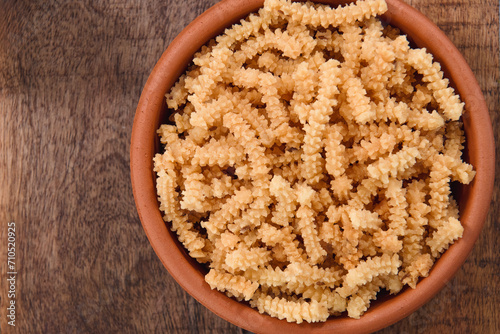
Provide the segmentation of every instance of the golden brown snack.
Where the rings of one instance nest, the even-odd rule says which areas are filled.
[[[463,232],[449,184],[454,180],[468,185],[475,175],[471,166],[460,159],[465,135],[459,121],[464,106],[444,77],[440,67],[424,49],[411,49],[407,40],[397,29],[384,25],[377,17],[388,8],[383,0],[367,0],[336,9],[309,3],[292,3],[287,0],[267,0],[260,11],[228,29],[196,54],[192,65],[167,94],[167,105],[173,112],[170,125],[162,125],[158,132],[166,152],[156,155],[157,190],[164,217],[191,255],[210,269],[206,279],[210,286],[275,317],[299,323],[322,321],[346,311],[349,317],[360,318],[381,289],[397,294],[405,284],[415,288],[419,278],[428,275],[434,262]]]

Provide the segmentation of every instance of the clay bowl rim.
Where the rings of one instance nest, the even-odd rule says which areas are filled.
[[[246,305],[210,288],[205,282],[199,265],[189,257],[163,220],[157,200],[152,159],[157,149],[156,130],[160,123],[165,106],[164,95],[182,73],[196,51],[210,39],[221,33],[224,29],[262,6],[264,0],[225,0],[212,7],[194,20],[174,39],[155,66],[145,85],[138,104],[132,130],[130,153],[131,177],[135,202],[142,225],[153,248],[167,270],[183,289],[211,311],[234,325],[259,333],[285,331],[291,334],[300,332],[321,333],[333,332],[340,333],[367,333],[381,329],[394,323],[409,315],[428,301],[449,281],[461,266],[470,252],[485,222],[493,192],[495,157],[493,131],[487,106],[480,88],[470,68],[458,50],[440,29],[420,12],[399,0],[387,0],[389,11],[383,16],[383,20],[401,29],[420,47],[426,47],[441,64],[445,73],[466,103],[466,110],[463,119],[467,140],[468,157],[478,173],[470,186],[463,187],[462,198],[468,197],[468,201],[460,201],[462,222],[464,226],[464,236],[449,248],[435,264],[429,276],[419,282],[416,289],[407,289],[394,296],[375,302],[359,320],[344,317],[331,318],[323,323],[291,323],[264,315]],[[332,0],[320,2],[335,4],[343,3],[347,1]]]

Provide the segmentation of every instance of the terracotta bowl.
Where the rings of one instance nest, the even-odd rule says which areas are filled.
[[[260,333],[360,333],[376,331],[396,322],[409,315],[433,297],[452,277],[466,259],[480,233],[488,211],[493,189],[494,171],[494,143],[492,127],[485,101],[480,88],[471,70],[458,50],[439,28],[418,11],[398,0],[387,0],[389,11],[382,17],[385,21],[399,28],[419,47],[426,47],[441,64],[446,75],[465,101],[466,109],[463,119],[467,139],[465,157],[475,168],[477,174],[470,186],[461,186],[454,190],[454,196],[459,201],[462,222],[465,228],[463,238],[451,246],[435,264],[429,276],[419,282],[416,289],[406,288],[397,295],[378,298],[358,321],[345,316],[332,318],[324,323],[309,324],[305,323],[298,325],[264,315],[244,303],[240,303],[209,287],[204,280],[205,269],[189,257],[162,219],[156,193],[152,158],[160,148],[156,132],[160,124],[168,117],[164,99],[166,93],[185,69],[195,52],[204,44],[228,27],[262,6],[263,0],[225,0],[212,7],[188,25],[170,45],[154,68],[145,86],[136,111],[131,141],[131,176],[135,201],[141,222],[149,240],[160,260],[175,280],[190,294],[202,304],[222,318],[245,329]],[[343,2],[339,0],[322,1],[336,5]]]

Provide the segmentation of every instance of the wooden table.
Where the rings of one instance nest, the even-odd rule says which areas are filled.
[[[0,3],[0,269],[0,315],[1,333],[239,333],[246,332],[215,316],[182,290],[166,271],[151,248],[139,221],[134,204],[129,176],[129,141],[136,104],[152,67],[173,38],[193,19],[216,2],[215,0],[164,1],[88,1],[78,2],[7,0]],[[410,316],[379,333],[500,333],[498,245],[500,241],[500,187],[497,183],[488,220],[477,244],[465,264],[452,281],[430,302]],[[487,100],[498,141],[500,137],[498,0],[406,0],[440,26],[463,53],[477,77]],[[9,222],[16,222],[16,327],[8,326],[7,243]]]

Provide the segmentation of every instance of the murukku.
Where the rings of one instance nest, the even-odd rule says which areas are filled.
[[[297,323],[322,321],[345,312],[352,318],[360,318],[382,289],[392,294],[398,293],[405,285],[415,288],[421,278],[429,275],[436,258],[465,233],[459,219],[459,209],[451,191],[450,182],[471,183],[475,175],[473,167],[461,159],[466,137],[460,119],[464,105],[451,87],[440,66],[425,49],[411,48],[407,38],[398,29],[382,23],[377,17],[388,9],[384,0],[363,0],[335,8],[317,4],[292,2],[288,0],[266,0],[263,8],[229,28],[198,51],[189,67],[165,96],[167,107],[172,111],[167,124],[161,125],[157,132],[164,150],[153,157],[158,198],[164,219],[191,256],[204,265],[209,273],[204,277],[209,286],[274,317]]]

